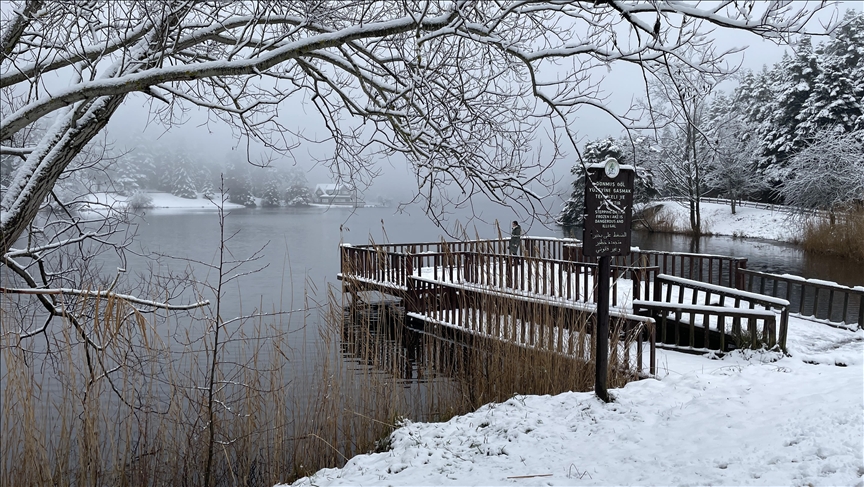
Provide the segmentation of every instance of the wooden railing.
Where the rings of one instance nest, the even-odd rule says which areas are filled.
[[[750,270],[741,270],[746,282],[742,288],[751,292],[782,298],[791,303],[790,309],[796,314],[801,317],[823,321],[829,323],[842,324],[864,329],[864,287],[849,287],[830,282],[787,275],[779,275]]]
[[[721,331],[721,336],[725,331],[725,316],[736,318],[732,308],[727,308],[726,304],[731,304],[736,308],[741,308],[743,302],[752,311],[757,304],[767,310],[774,309],[780,311],[780,323],[779,330],[773,326],[774,320],[770,321],[770,327],[763,329],[763,337],[757,342],[756,319],[763,318],[762,313],[753,313],[753,320],[748,320],[748,335],[753,339],[751,346],[755,348],[763,344],[771,347],[778,343],[785,350],[788,326],[789,302],[784,299],[704,283],[683,278],[658,274],[654,288],[654,301],[675,304],[691,306],[690,326],[691,330],[690,346],[693,346],[693,329],[697,315],[724,313],[724,320],[717,320],[717,329]],[[739,330],[732,329],[733,336]],[[739,321],[745,314],[737,317]],[[710,320],[704,326],[710,326]],[[769,321],[763,320],[767,326]]]
[[[710,306],[652,301],[635,300],[632,305],[635,313],[653,317],[657,326],[657,336],[662,348],[671,343],[672,348],[701,352],[712,351],[727,352],[731,347],[740,348],[746,341],[750,348],[761,348],[764,344],[770,347],[775,345],[776,317],[773,311],[729,308],[721,306]],[[686,345],[682,343],[681,325],[689,323]],[[711,346],[710,333],[712,329],[717,332],[716,346]],[[696,344],[697,327],[702,335],[701,343]],[[726,339],[727,329],[734,339],[728,343]],[[732,322],[727,328],[727,318],[731,318]],[[675,322],[671,325],[667,322],[670,318]]]
[[[596,264],[582,255],[581,243],[573,239],[524,237],[521,257],[508,255],[508,239],[350,246],[342,245],[342,273],[358,278],[376,280],[403,289],[407,288],[409,275],[420,276],[423,269],[431,269],[433,279],[462,280],[488,285],[513,288],[557,298],[594,301],[593,294],[585,292],[596,279]],[[633,250],[629,255],[614,257],[613,300],[617,298],[617,282],[620,277],[634,280],[633,298],[638,299],[651,296],[656,274],[663,274],[785,299],[790,302],[799,315],[831,324],[843,324],[864,328],[864,288],[851,288],[833,283],[791,276],[782,276],[747,270],[747,259],[715,255],[639,250]],[[582,283],[576,285],[566,276],[581,273]],[[781,325],[782,333],[785,341],[785,325]]]
[[[624,267],[659,267],[660,273],[699,281],[711,284],[743,289],[743,275],[740,271],[746,268],[747,259],[727,256],[704,254],[658,251],[650,250],[632,250],[629,255],[612,257],[612,264]],[[573,259],[582,262],[589,262],[594,259],[585,257],[582,253],[581,243],[576,245],[571,244],[569,252]]]
[[[513,289],[536,295],[580,301],[597,302],[596,284],[598,275],[597,264],[542,257],[525,257],[499,253],[486,253],[474,251],[425,251],[415,254],[399,254],[386,252],[382,247],[357,247],[342,245],[342,273],[351,277],[385,282],[407,289],[409,285],[408,276],[422,277],[424,270],[432,279],[453,282],[465,282],[495,287]],[[613,266],[612,282],[612,306],[618,306],[618,290],[620,278],[632,280],[631,299],[639,299],[643,296],[651,296],[654,279],[659,272],[658,267],[631,267]]]
[[[596,285],[598,274],[598,264],[546,258],[522,257],[503,254],[466,254],[465,259],[466,265],[464,278],[465,282],[501,288],[513,289],[536,295],[579,301],[597,302]],[[655,275],[659,273],[657,267],[630,267],[612,266],[611,285],[612,306],[618,306],[618,293],[620,279],[632,280],[631,299],[639,299],[643,294],[650,297]]]
[[[585,338],[597,321],[593,304],[542,300],[522,295],[500,292],[478,286],[465,286],[412,276],[409,280],[415,296],[406,306],[409,316],[446,324],[476,333],[521,345],[582,358],[589,360],[590,344]],[[609,357],[622,357],[622,367],[629,368],[631,347],[636,349],[636,366],[640,372],[644,369],[643,342],[648,344],[648,373],[654,375],[656,356],[653,319],[610,310],[610,352]],[[536,316],[547,316],[548,320],[536,320]],[[580,323],[591,328],[579,328]]]
[[[358,249],[376,249],[386,253],[405,254],[440,253],[462,252],[466,251],[499,254],[509,253],[509,237],[499,239],[483,239],[459,241],[446,241],[414,243],[376,243],[360,245],[343,244],[342,246]],[[565,246],[580,243],[577,239],[551,237],[537,237],[525,235],[521,240],[520,255],[558,259],[565,259]]]

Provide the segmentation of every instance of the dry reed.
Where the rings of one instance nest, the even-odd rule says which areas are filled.
[[[864,209],[858,209],[853,211],[837,213],[833,225],[830,219],[823,216],[812,216],[804,219],[802,223],[801,238],[801,244],[805,251],[814,253],[833,254],[859,262],[864,262]]]

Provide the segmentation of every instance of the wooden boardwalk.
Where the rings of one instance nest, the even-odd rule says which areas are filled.
[[[352,246],[346,244],[341,247],[341,278],[345,291],[363,302],[372,299],[399,299],[409,317],[421,323],[459,329],[465,332],[567,355],[592,357],[588,338],[595,324],[597,265],[582,257],[580,243],[574,239],[524,238],[520,256],[506,254],[507,239]],[[610,285],[612,301],[609,356],[640,374],[654,374],[655,346],[694,352],[716,351],[722,353],[734,348],[785,347],[789,316],[808,316],[841,327],[863,327],[864,288],[850,288],[820,281],[755,272],[746,269],[747,259],[724,256],[637,250],[626,256],[614,258]]]

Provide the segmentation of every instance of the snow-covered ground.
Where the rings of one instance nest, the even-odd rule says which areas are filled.
[[[485,405],[476,411],[441,423],[406,423],[392,434],[390,452],[354,456],[342,469],[325,469],[295,482],[294,486],[356,485],[657,485],[864,485],[864,331],[851,332],[795,318],[789,332],[789,357],[773,352],[739,351],[718,359],[658,350],[658,379],[642,380],[612,391],[615,401],[606,405],[590,393],[569,392],[553,396],[517,396],[505,402]]]
[[[156,192],[152,193],[142,193],[151,199],[148,209],[217,209],[216,205],[220,202],[218,198],[211,200],[204,198],[200,193],[196,199],[190,199],[184,198],[168,193],[162,193]],[[90,205],[84,205],[84,209],[90,209],[97,211],[107,206],[125,205],[129,198],[115,193],[96,193],[89,196]],[[228,202],[224,202],[224,209],[243,208],[243,205]]]
[[[732,214],[730,205],[702,201],[700,207],[704,230],[707,234],[730,236],[767,239],[791,242],[795,241],[798,236],[799,227],[792,214],[788,212],[759,208],[736,206],[736,214]],[[664,208],[660,211],[666,214],[659,219],[664,219],[675,223],[676,228],[682,231],[689,227],[689,209],[684,204],[673,201],[664,200],[659,202],[653,202],[649,205],[660,204]]]

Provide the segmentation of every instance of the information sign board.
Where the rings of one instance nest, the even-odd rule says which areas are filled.
[[[631,166],[620,166],[615,159],[609,158],[603,163],[588,166],[587,171],[584,206],[585,210],[583,242],[583,255],[588,256],[612,256],[629,254],[631,245],[631,226],[635,169]]]

